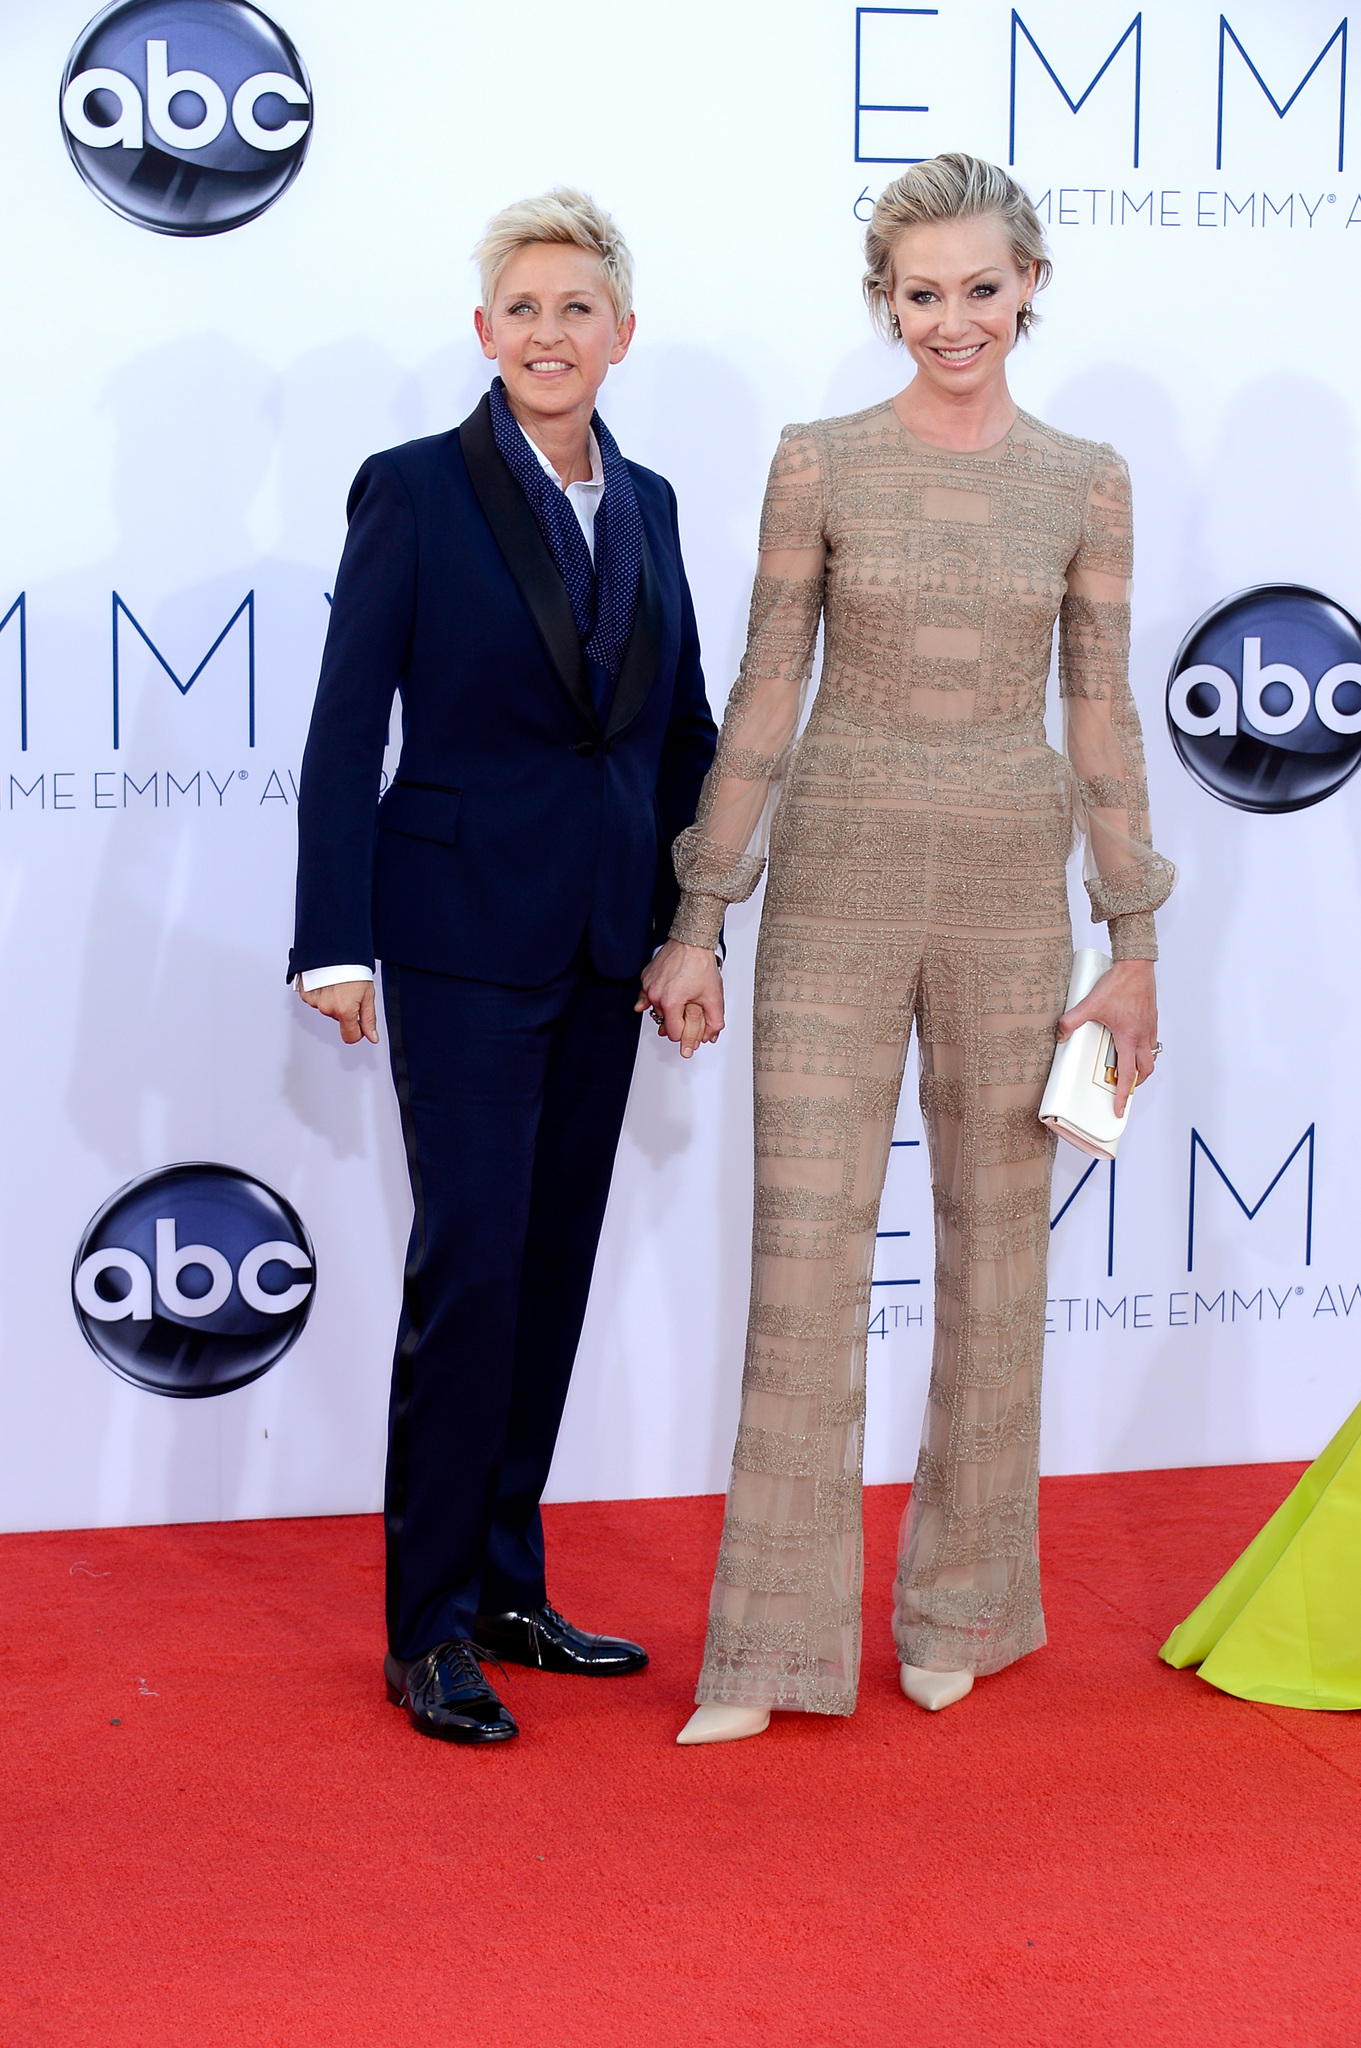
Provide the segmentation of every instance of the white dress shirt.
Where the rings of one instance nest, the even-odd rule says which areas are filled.
[[[588,432],[588,445],[591,473],[590,481],[573,482],[564,487],[550,460],[528,435],[523,436],[545,472],[564,491],[577,519],[594,565],[594,528],[597,512],[604,493],[603,464],[597,439],[592,430]],[[336,966],[304,971],[299,977],[302,989],[311,992],[349,981],[372,981],[372,969],[358,964],[342,964]]]

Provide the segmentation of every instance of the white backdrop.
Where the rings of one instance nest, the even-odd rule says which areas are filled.
[[[1002,0],[940,0],[936,10],[860,10],[860,102],[857,128],[857,8],[840,0],[694,0],[683,10],[592,0],[546,18],[450,0],[270,0],[312,73],[313,147],[293,188],[258,222],[202,241],[159,237],[118,220],[85,189],[65,154],[55,108],[62,66],[90,5],[5,3],[0,91],[7,155],[0,612],[25,593],[29,747],[20,748],[18,613],[0,635],[0,927],[6,972],[4,1232],[0,1240],[0,1521],[26,1527],[365,1510],[379,1504],[386,1386],[409,1201],[384,1051],[348,1050],[286,991],[296,788],[350,476],[369,450],[459,421],[484,386],[467,252],[497,205],[562,180],[585,185],[617,214],[637,253],[639,336],[601,407],[626,450],[675,482],[716,711],[739,659],[763,474],[782,423],[871,404],[905,381],[899,361],[870,337],[859,295],[861,218],[898,158],[960,146],[1015,162],[1049,222],[1057,275],[1014,370],[1019,402],[1061,427],[1114,442],[1131,461],[1136,495],[1135,683],[1146,726],[1156,835],[1183,878],[1161,921],[1164,1058],[1121,1153],[1113,1232],[1104,1166],[1055,1225],[1043,1459],[1050,1472],[1312,1456],[1361,1392],[1361,1254],[1356,1227],[1361,1131],[1348,1029],[1361,995],[1356,949],[1358,786],[1290,817],[1249,817],[1204,795],[1172,755],[1161,707],[1168,665],[1185,630],[1208,604],[1250,583],[1293,578],[1361,610],[1356,334],[1361,313],[1361,131],[1338,172],[1338,43],[1281,119],[1233,43],[1225,56],[1220,169],[1218,0],[1147,0],[1139,16],[1140,167],[1133,167],[1134,36],[1074,114],[1083,91],[1134,19],[1130,0],[1026,0],[1012,86],[1012,9]],[[727,1037],[688,1066],[650,1040],[641,1054],[590,1311],[551,1488],[556,1499],[713,1491],[725,1484],[741,1358],[750,1206],[749,989],[758,904],[732,916]],[[121,1382],[85,1347],[70,1306],[70,1259],[88,1217],[132,1175],[187,1157],[243,1166],[294,1201],[318,1247],[317,1308],[298,1345],[254,1386],[213,1400],[169,1401]],[[871,1349],[867,1477],[911,1476],[930,1349],[930,1195],[909,1085],[885,1202],[883,1251]],[[1282,106],[1338,26],[1334,0],[1231,0],[1233,32]],[[185,677],[253,590],[258,731],[248,746],[245,619],[183,697],[123,619],[121,748],[111,748],[111,592]],[[1193,1272],[1186,1259],[1193,1127],[1251,1207],[1310,1124],[1317,1134],[1310,1264],[1303,1151],[1252,1223],[1201,1159]],[[1065,1151],[1054,1182],[1057,1213],[1087,1164]]]

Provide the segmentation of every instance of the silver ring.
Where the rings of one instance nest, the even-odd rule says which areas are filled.
[[[664,1014],[654,1005],[650,1011],[651,1019],[659,1026],[663,1026],[665,1022]]]
[[[1164,1049],[1161,1041],[1154,1044],[1150,1049],[1151,1053],[1155,1058]]]

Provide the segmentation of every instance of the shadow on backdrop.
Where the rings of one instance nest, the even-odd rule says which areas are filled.
[[[35,615],[57,622],[54,670],[89,687],[84,728],[109,765],[104,788],[112,803],[76,948],[75,1037],[66,1101],[78,1138],[107,1164],[110,1186],[181,1157],[218,1157],[262,1174],[308,1213],[308,1190],[349,1159],[377,1177],[388,1242],[372,1247],[375,1283],[396,1285],[410,1204],[381,1047],[349,1049],[283,985],[292,917],[296,776],[311,707],[349,479],[364,454],[419,427],[419,393],[409,376],[367,342],[341,343],[301,359],[281,375],[222,337],[204,334],[148,352],[124,365],[107,390],[117,438],[111,494],[121,533],[110,557],[31,595]],[[120,1484],[164,1500],[166,1515],[239,1511],[252,1399],[249,1391],[211,1403],[213,1427],[178,1403],[171,1424],[151,1410],[119,1444]],[[140,626],[184,683],[250,591],[254,591],[256,747],[250,744],[246,613],[187,693],[180,692],[138,634]],[[137,622],[120,621],[120,748],[112,750],[109,602],[115,589]],[[280,1169],[274,1106],[281,1096],[302,1129],[291,1171]],[[254,536],[273,521],[278,539],[262,553]],[[316,1415],[318,1456],[329,1433],[324,1407]]]

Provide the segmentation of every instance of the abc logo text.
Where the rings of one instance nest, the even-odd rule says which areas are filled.
[[[72,1271],[72,1298],[78,1322],[91,1347],[117,1374],[150,1392],[190,1398],[227,1393],[257,1378],[281,1358],[301,1333],[310,1312],[315,1291],[315,1260],[309,1236],[294,1208],[271,1188],[235,1167],[206,1162],[178,1164],[142,1176],[111,1197],[83,1232]]]
[[[310,140],[313,110],[310,83],[298,52],[282,29],[246,0],[117,0],[87,26],[67,60],[59,99],[64,139],[77,170],[92,191],[123,218],[154,231],[181,236],[218,233],[242,225],[272,205],[297,175]]]
[[[1183,765],[1208,792],[1237,808],[1262,813],[1283,813],[1307,807],[1335,793],[1361,764],[1361,627],[1344,608],[1325,595],[1300,585],[1261,585],[1223,600],[1198,620],[1177,651],[1168,680],[1166,706],[1169,733]]]

